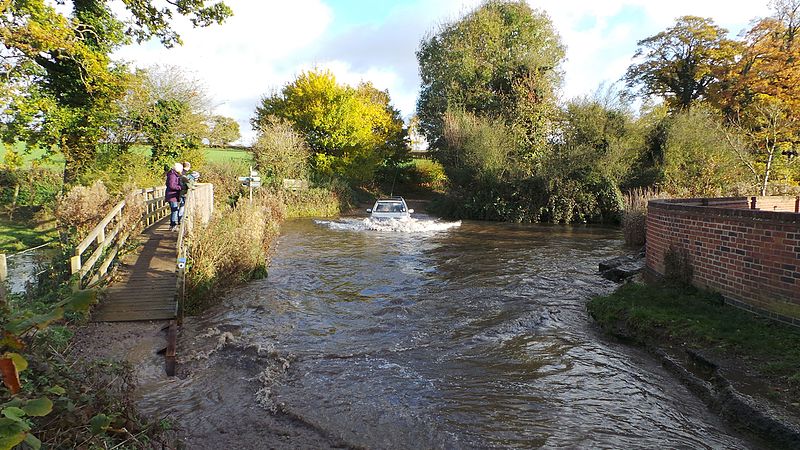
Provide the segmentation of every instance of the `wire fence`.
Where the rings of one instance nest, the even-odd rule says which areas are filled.
[[[6,290],[6,282],[8,278],[8,260],[12,259],[33,251],[49,246],[57,241],[52,240],[40,245],[22,250],[12,254],[0,253],[0,301],[5,300]],[[49,269],[44,269],[33,276],[37,277]]]

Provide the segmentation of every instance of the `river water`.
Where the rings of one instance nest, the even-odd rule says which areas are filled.
[[[187,448],[654,448],[750,448],[752,444],[735,434],[649,355],[609,339],[595,328],[584,307],[591,296],[611,292],[616,286],[597,275],[597,262],[625,253],[619,231],[605,228],[519,225],[471,222],[392,228],[371,227],[358,218],[331,222],[302,220],[285,223],[267,277],[228,294],[221,305],[200,318],[187,321],[181,336],[180,377],[147,384],[139,402],[145,412],[172,417],[187,430]]]

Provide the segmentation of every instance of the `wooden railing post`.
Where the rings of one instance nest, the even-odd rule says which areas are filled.
[[[81,287],[81,277],[80,272],[82,267],[81,262],[81,254],[76,254],[70,258],[71,273],[73,276],[78,275],[77,280],[73,284],[73,291],[78,291]]]

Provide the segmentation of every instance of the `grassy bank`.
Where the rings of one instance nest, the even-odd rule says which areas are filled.
[[[38,227],[30,222],[25,220],[16,220],[11,221],[4,218],[0,218],[0,253],[12,253],[40,245],[57,237],[56,231],[54,227],[55,223],[49,224]]]
[[[289,191],[281,192],[279,196],[285,207],[285,218],[291,218],[318,217],[327,217],[339,215],[342,209],[343,209],[343,201],[337,193],[328,188],[318,187],[302,191],[293,192]],[[345,198],[344,203],[348,204]]]
[[[782,391],[794,402],[800,401],[800,330],[764,319],[724,304],[720,295],[694,289],[668,285],[646,285],[631,283],[623,286],[611,295],[592,299],[587,306],[590,314],[606,331],[625,336],[645,345],[682,347],[686,348],[710,350],[740,363],[740,367],[745,368],[774,387],[775,392]]]

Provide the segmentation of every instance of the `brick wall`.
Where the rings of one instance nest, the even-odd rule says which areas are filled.
[[[729,199],[652,200],[648,205],[646,255],[648,272],[665,275],[664,257],[671,247],[687,252],[693,269],[693,284],[721,293],[732,304],[800,326],[800,213],[744,209],[743,204],[753,201],[751,197]],[[782,207],[790,202],[765,202],[761,204]],[[792,211],[796,200],[791,197]]]

